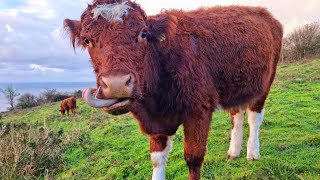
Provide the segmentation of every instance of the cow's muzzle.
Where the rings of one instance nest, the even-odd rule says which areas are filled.
[[[104,108],[104,110],[112,114],[122,114],[128,112],[127,108],[131,104],[132,100],[132,96],[135,78],[132,74],[108,74],[101,76],[98,78],[100,86],[93,94],[94,89],[88,88],[83,91],[82,97],[90,106],[98,108]]]

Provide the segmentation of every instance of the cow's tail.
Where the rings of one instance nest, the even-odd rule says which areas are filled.
[[[277,65],[279,61],[281,58],[282,53],[282,49],[283,43],[282,45],[283,35],[283,28],[279,21],[278,21],[274,19],[273,26],[274,24],[274,28],[272,28],[272,32],[274,40],[274,52],[273,56],[274,58],[272,61],[272,69],[273,71],[271,75],[270,82],[270,87],[274,79],[276,73]]]

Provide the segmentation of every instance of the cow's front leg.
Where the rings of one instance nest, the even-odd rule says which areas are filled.
[[[150,138],[150,147],[151,159],[153,167],[153,171],[152,180],[164,180],[165,178],[165,172],[166,162],[169,154],[173,145],[172,136],[156,135],[151,135]]]
[[[206,117],[204,117],[193,119],[189,119],[184,122],[184,132],[185,136],[184,143],[184,153],[185,159],[189,169],[189,180],[196,180],[200,179],[200,172],[206,150],[207,139],[210,127],[211,117],[211,112],[209,116],[207,113]]]
[[[73,108],[71,109],[72,113],[73,118],[74,117],[76,112],[77,111]]]
[[[234,110],[230,110],[231,121],[232,125],[231,137],[230,144],[227,157],[227,160],[232,160],[237,157],[240,156],[240,152],[242,148],[243,131],[243,127],[245,111],[241,109],[235,110],[237,109],[232,109]]]

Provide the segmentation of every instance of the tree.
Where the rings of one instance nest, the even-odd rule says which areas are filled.
[[[283,46],[284,50],[284,55],[286,59],[293,60],[298,60],[312,57],[320,54],[320,23],[318,22],[312,22],[314,23],[307,24],[303,26],[296,28],[294,31],[284,38]]]
[[[42,95],[44,98],[46,102],[54,102],[54,99],[57,93],[57,90],[56,89],[52,89],[46,88],[44,92],[43,91]]]
[[[17,89],[15,89],[12,85],[11,83],[10,85],[9,85],[4,89],[0,89],[0,92],[3,93],[8,102],[9,106],[10,104],[10,109],[8,110],[14,110],[14,108],[15,98],[20,95],[17,91]]]

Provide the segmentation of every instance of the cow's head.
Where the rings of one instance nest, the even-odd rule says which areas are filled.
[[[64,111],[61,107],[59,110],[62,116],[65,115],[65,109]]]
[[[80,21],[66,19],[63,24],[69,33],[72,44],[74,48],[77,46],[87,49],[91,57],[91,61],[96,75],[97,88],[93,89],[86,89],[83,93],[83,99],[90,105],[94,107],[103,107],[104,110],[112,114],[122,114],[130,111],[130,106],[147,94],[149,94],[156,89],[159,81],[159,56],[156,52],[157,47],[163,47],[175,33],[177,20],[174,16],[158,17],[148,18],[140,6],[135,3],[130,1],[110,0],[96,0],[90,5],[89,5],[82,15]]]

